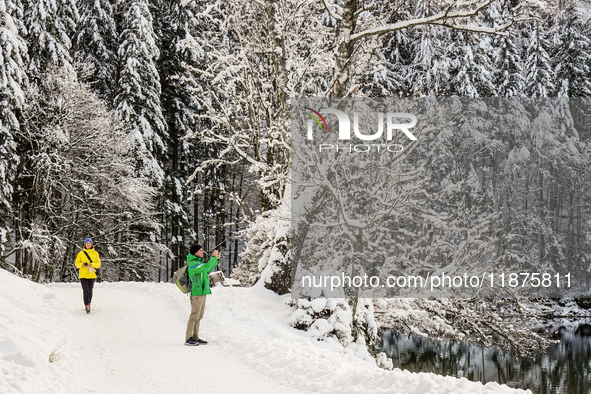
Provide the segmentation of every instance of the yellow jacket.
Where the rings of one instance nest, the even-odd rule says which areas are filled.
[[[96,279],[96,269],[101,267],[101,262],[98,253],[92,248],[90,249],[85,249],[79,252],[75,261],[75,265],[79,270],[79,278],[90,279]],[[90,263],[89,258],[85,255],[84,251],[88,252],[88,256],[92,259],[91,267],[83,266],[84,263]]]

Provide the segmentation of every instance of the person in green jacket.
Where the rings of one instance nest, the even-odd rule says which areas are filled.
[[[185,345],[190,346],[204,345],[208,342],[199,338],[199,332],[200,322],[204,314],[206,295],[211,294],[208,273],[212,271],[218,263],[220,258],[220,253],[217,249],[212,253],[212,257],[205,263],[203,257],[204,252],[202,246],[198,244],[193,244],[190,249],[190,252],[187,257],[188,270],[188,275],[192,282],[191,295],[191,312],[187,326]]]

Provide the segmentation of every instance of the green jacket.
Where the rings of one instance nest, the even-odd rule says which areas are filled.
[[[189,277],[192,281],[191,296],[195,296],[211,294],[208,273],[214,269],[218,263],[218,259],[212,256],[207,263],[204,263],[204,259],[189,253],[187,257],[188,269],[187,269]]]

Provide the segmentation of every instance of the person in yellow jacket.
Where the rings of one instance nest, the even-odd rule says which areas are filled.
[[[93,243],[91,238],[86,238],[84,241],[84,249],[78,253],[75,263],[76,266],[79,270],[79,276],[83,291],[83,296],[86,313],[90,313],[90,309],[93,292],[94,283],[96,278],[96,269],[100,268],[101,264],[99,254],[94,250]]]

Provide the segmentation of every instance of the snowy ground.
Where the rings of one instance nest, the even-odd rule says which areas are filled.
[[[388,371],[376,367],[374,362],[355,355],[364,353],[353,347],[345,349],[336,342],[318,342],[305,333],[291,328],[286,322],[291,309],[282,302],[286,299],[261,288],[213,288],[214,295],[208,296],[205,316],[201,326],[201,337],[209,341],[207,346],[183,347],[184,335],[189,309],[189,300],[170,284],[138,283],[96,283],[92,314],[88,315],[83,311],[81,287],[77,284],[37,285],[0,270],[0,393],[166,393],[189,392],[212,393],[475,393],[511,393],[524,392],[493,383],[483,384],[431,374],[415,374],[400,370]],[[66,340],[61,361],[50,364],[47,357],[61,340]]]

